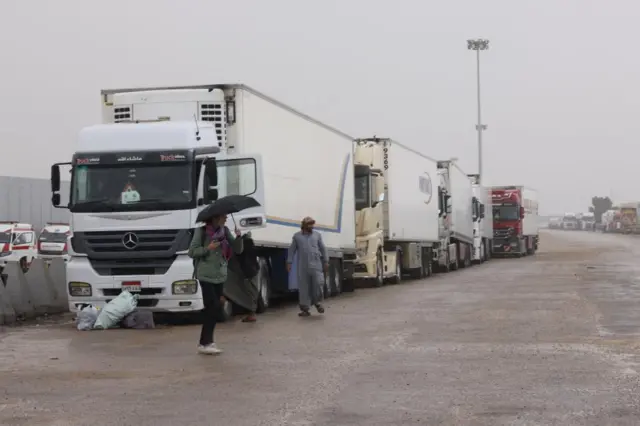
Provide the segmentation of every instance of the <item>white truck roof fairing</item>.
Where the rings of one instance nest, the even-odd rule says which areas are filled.
[[[103,99],[103,103],[108,106],[113,103],[113,97],[117,95],[121,98],[118,103],[129,104],[135,104],[136,99],[146,95],[160,98],[157,102],[175,102],[176,93],[181,92],[184,102],[193,101],[200,101],[203,96],[199,93],[204,90],[211,93],[212,101],[224,101],[224,91],[243,90],[261,98],[304,119],[322,127],[330,131],[352,140],[355,138],[333,127],[319,121],[249,86],[239,83],[223,84],[214,84],[179,86],[164,86],[140,88],[106,89],[100,91]],[[158,93],[163,91],[172,92],[168,96],[167,100],[162,100],[162,94]]]
[[[167,122],[112,124],[104,124],[87,127],[79,131],[76,152],[105,152],[159,150],[171,150],[203,148],[217,145],[214,127],[207,122]]]

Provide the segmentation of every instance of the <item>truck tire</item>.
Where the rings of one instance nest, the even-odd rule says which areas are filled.
[[[466,269],[472,265],[471,255],[472,257],[472,251],[473,249],[471,245],[466,244],[462,246],[466,248],[464,258],[464,262],[463,264]]]
[[[267,309],[269,305],[271,293],[270,272],[269,264],[267,259],[263,257],[258,257],[259,269],[257,277],[258,297],[256,309],[256,313],[264,313]]]
[[[342,293],[342,265],[340,260],[335,259],[330,262],[329,275],[330,273],[330,281],[331,295],[336,296]]]
[[[459,269],[459,248],[460,247],[456,246],[456,259],[453,259],[455,260],[448,265],[450,265],[450,269],[451,271],[455,271]],[[451,261],[450,257],[449,260],[450,261]]]
[[[402,280],[402,254],[400,250],[396,250],[396,259],[395,272],[394,270],[395,275],[392,277],[391,282],[394,284],[399,284]]]
[[[222,305],[221,314],[219,319],[221,322],[225,322],[229,320],[233,317],[234,313],[234,304],[230,301],[225,298],[225,300],[223,304]]]
[[[380,248],[377,252],[376,257],[376,276],[374,282],[374,286],[377,287],[382,287],[384,284],[384,267],[382,253],[381,249]]]

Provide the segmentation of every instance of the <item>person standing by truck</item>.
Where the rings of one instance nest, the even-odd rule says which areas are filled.
[[[236,239],[225,225],[227,219],[226,215],[216,216],[206,222],[204,227],[196,228],[187,254],[195,260],[195,277],[199,280],[204,304],[203,319],[198,350],[200,354],[217,355],[223,352],[218,348],[214,340],[214,334],[216,323],[221,312],[224,284],[227,279],[227,270],[228,262],[234,251],[237,255],[243,251],[243,241],[237,228],[235,232]]]
[[[310,307],[315,305],[317,312],[323,314],[325,310],[322,304],[325,274],[328,270],[329,262],[328,254],[320,233],[314,230],[315,220],[310,217],[305,217],[301,223],[301,230],[294,235],[288,252],[287,267],[287,271],[291,272],[292,264],[295,256],[297,255],[297,271],[300,312],[298,316],[305,317],[310,316]]]

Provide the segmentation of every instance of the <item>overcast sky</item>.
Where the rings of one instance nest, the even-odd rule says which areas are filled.
[[[483,120],[489,127],[485,133],[484,172],[487,184],[525,184],[538,189],[542,212],[585,211],[593,194],[612,195],[618,201],[640,200],[637,178],[640,90],[640,63],[637,41],[640,3],[632,0],[399,0],[391,1],[369,0],[125,0],[1,0],[0,5],[0,143],[0,175],[47,177],[51,162],[70,160],[77,130],[100,121],[100,88],[243,82],[353,136],[386,135],[436,158],[457,157],[467,173],[477,172],[475,57],[466,47],[467,38],[484,37],[491,40],[491,49],[482,53]]]

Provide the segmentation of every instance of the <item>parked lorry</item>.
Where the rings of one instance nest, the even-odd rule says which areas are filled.
[[[446,272],[471,265],[474,241],[473,224],[473,191],[471,181],[465,172],[456,163],[454,159],[438,161],[438,193],[440,217],[439,229],[440,242],[435,248],[434,257],[439,270]]]
[[[621,232],[629,234],[631,233],[635,233],[637,229],[637,203],[621,203],[619,210],[620,214]]]
[[[80,301],[101,304],[115,297],[123,288],[140,294],[139,306],[171,311],[189,311],[203,308],[198,289],[188,300],[171,292],[176,281],[181,292],[192,276],[193,265],[186,255],[187,244],[195,226],[195,216],[203,206],[227,194],[243,194],[256,198],[264,207],[234,215],[227,224],[231,229],[237,224],[242,232],[251,231],[260,271],[253,281],[259,290],[258,311],[267,309],[271,295],[297,289],[295,261],[291,275],[286,272],[287,249],[304,216],[313,216],[329,252],[330,267],[325,291],[338,293],[351,277],[356,254],[353,157],[353,138],[244,85],[207,85],[203,86],[112,90],[102,90],[103,125],[81,131],[72,171],[72,245],[67,270],[72,306]],[[131,166],[136,174],[144,170],[138,193],[155,186],[163,190],[146,203],[144,198],[125,206],[102,203],[97,186],[100,180],[108,185],[120,184]],[[181,202],[166,197],[185,194],[189,201]],[[51,181],[57,182],[54,170]],[[126,192],[123,185],[117,193]],[[181,183],[186,188],[173,188]]]
[[[517,185],[511,186],[492,186],[492,202],[494,235],[493,248],[494,255],[510,255],[518,257],[533,254],[538,250],[539,238],[538,234],[539,224],[537,192],[532,189]]]
[[[474,242],[472,259],[474,263],[481,263],[490,260],[493,240],[493,222],[492,217],[486,217],[486,210],[491,211],[492,201],[491,189],[480,184],[479,175],[473,174],[468,176],[472,182],[473,200]]]
[[[434,247],[439,244],[439,219],[438,202],[434,195],[433,179],[438,175],[437,161],[426,156],[391,139],[374,137],[354,140],[356,235],[357,256],[355,262],[353,277],[357,279],[371,279],[380,287],[385,280],[400,281],[404,273],[418,279],[431,275]]]
[[[620,211],[617,209],[611,209],[603,213],[601,221],[602,228],[603,232],[620,232],[621,228],[622,228]]]
[[[595,217],[594,213],[590,212],[586,212],[581,214],[580,221],[580,229],[582,230],[591,231],[595,230]]]
[[[576,230],[580,229],[579,219],[578,218],[576,214],[571,212],[566,212],[568,213],[565,213],[562,219],[562,229],[567,230]]]

